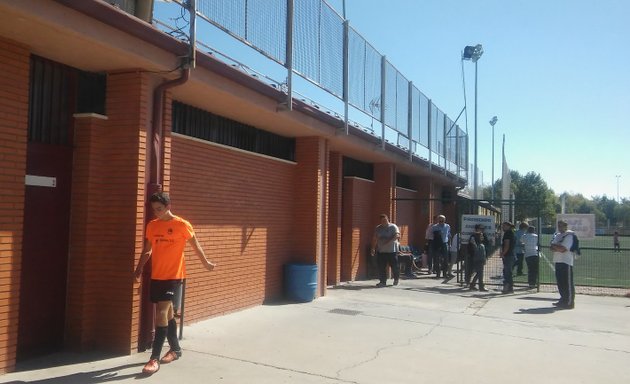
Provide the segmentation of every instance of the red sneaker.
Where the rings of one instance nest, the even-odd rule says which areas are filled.
[[[151,359],[147,362],[143,368],[142,372],[145,374],[151,375],[157,372],[160,368],[160,364],[158,360],[156,359]]]
[[[160,359],[160,363],[165,364],[171,363],[172,362],[180,358],[182,354],[181,350],[179,351],[170,350]]]

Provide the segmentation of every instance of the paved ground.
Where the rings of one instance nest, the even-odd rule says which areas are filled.
[[[30,383],[47,384],[136,383],[140,380],[155,383],[297,383],[301,384],[376,383],[535,383],[630,383],[628,364],[630,360],[630,302],[629,298],[578,295],[575,310],[554,310],[551,304],[557,298],[556,294],[521,291],[505,296],[495,291],[488,293],[472,292],[439,280],[424,277],[413,280],[402,280],[398,287],[374,288],[375,281],[356,282],[328,290],[327,296],[305,304],[282,303],[257,307],[206,321],[184,328],[184,358],[163,367],[151,378],[138,374],[148,358],[148,352],[124,357],[108,358],[62,354],[53,357],[54,368],[40,369],[37,361],[21,366],[22,371],[0,376],[0,383]],[[81,359],[92,358],[90,362],[72,363]]]

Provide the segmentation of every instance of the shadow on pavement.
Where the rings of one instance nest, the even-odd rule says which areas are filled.
[[[88,372],[81,372],[68,375],[45,379],[28,381],[23,381],[21,380],[9,382],[5,384],[92,384],[112,382],[124,380],[131,378],[139,379],[151,377],[149,375],[141,374],[140,369],[145,363],[140,363],[136,364],[128,364],[116,367]],[[118,371],[134,367],[138,367],[138,373],[118,375]]]
[[[542,307],[538,308],[523,308],[517,311],[513,313],[517,314],[550,314],[555,312],[557,308],[553,307]]]
[[[559,300],[556,298],[545,297],[529,296],[522,296],[524,297],[519,297],[520,300],[542,301],[548,301],[550,302]]]

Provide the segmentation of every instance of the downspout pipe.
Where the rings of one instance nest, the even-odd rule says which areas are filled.
[[[164,128],[163,126],[164,104],[164,98],[166,90],[183,84],[188,81],[190,74],[190,67],[182,69],[181,77],[163,83],[157,86],[153,93],[152,137],[152,146],[150,170],[149,185],[149,194],[160,191],[162,187],[164,162],[163,149]]]
[[[147,159],[149,159],[149,182],[146,190],[144,228],[151,219],[151,211],[148,205],[148,199],[152,194],[162,190],[164,162],[163,149],[164,128],[163,123],[165,92],[169,89],[183,84],[187,82],[190,76],[190,66],[186,65],[182,70],[179,78],[164,82],[157,86],[153,92],[153,103],[151,131],[151,145],[147,146]],[[149,284],[142,284],[141,300],[140,325],[138,344],[138,351],[141,352],[151,348],[151,344],[153,340],[154,318],[154,304],[150,301]],[[150,281],[151,270],[149,262],[144,268],[142,280],[146,282]]]

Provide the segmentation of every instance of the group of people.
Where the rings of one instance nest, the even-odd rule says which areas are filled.
[[[444,215],[436,215],[428,226],[425,235],[427,242],[426,252],[428,256],[429,275],[435,273],[436,277],[454,278],[452,269],[458,258],[458,252],[452,249],[459,249],[459,234],[451,235],[451,228]],[[393,285],[398,285],[400,276],[398,253],[400,233],[398,226],[390,222],[387,214],[380,214],[380,223],[375,230],[371,245],[371,254],[376,257],[379,279],[378,287],[386,286],[388,265],[391,269],[394,281]]]
[[[503,265],[503,283],[502,294],[514,293],[514,273],[518,276],[523,275],[523,265],[527,264],[527,281],[530,289],[537,287],[539,272],[539,241],[536,228],[524,222],[519,225],[519,231],[514,231],[515,225],[507,221],[500,226],[503,232],[499,252]],[[427,227],[425,233],[427,248],[429,273],[448,278],[453,277],[452,268],[458,259],[461,239],[459,233],[451,237],[451,228],[444,215],[437,215]],[[557,308],[568,309],[574,308],[573,262],[575,257],[571,249],[575,237],[573,232],[568,230],[567,221],[559,220],[558,231],[554,236],[550,246],[552,252],[560,300],[554,304]],[[398,241],[400,237],[400,230],[395,224],[390,222],[387,214],[380,214],[381,223],[376,227],[371,246],[371,253],[377,257],[379,280],[377,287],[385,287],[387,279],[387,266],[391,267],[395,285],[399,284],[400,272],[398,261]],[[470,290],[488,291],[484,285],[484,270],[488,254],[489,243],[482,224],[476,224],[472,235],[468,238],[465,267],[465,282]]]
[[[150,298],[156,305],[155,333],[151,356],[142,371],[146,374],[153,374],[159,370],[161,364],[168,364],[180,358],[182,354],[176,333],[177,327],[173,302],[185,276],[185,266],[184,249],[187,243],[191,245],[203,265],[210,271],[217,265],[208,260],[196,237],[192,225],[187,221],[173,214],[170,209],[170,198],[167,193],[157,192],[148,199],[155,218],[147,224],[143,250],[134,273],[135,278],[139,281],[146,263],[151,261]],[[519,232],[514,233],[514,224],[505,221],[502,225],[503,233],[500,255],[503,261],[503,272],[504,278],[503,293],[513,292],[513,269],[516,263],[517,274],[522,274],[522,258],[528,267],[528,281],[530,288],[536,285],[538,277],[538,239],[534,228],[524,223],[519,226]],[[429,272],[449,278],[453,277],[452,268],[457,261],[460,241],[459,233],[451,237],[451,228],[444,215],[436,215],[426,230]],[[558,230],[551,243],[558,287],[561,299],[553,304],[559,308],[570,309],[574,307],[573,262],[575,257],[571,251],[574,238],[565,221],[559,220]],[[385,287],[387,280],[387,266],[391,268],[396,286],[399,282],[400,272],[398,256],[400,233],[398,226],[390,222],[387,214],[380,214],[380,223],[375,230],[371,245],[371,254],[376,256],[379,274],[378,287]],[[486,261],[488,244],[483,225],[477,224],[468,240],[468,256],[466,264],[466,282],[472,290],[477,283],[480,291],[485,291],[483,273]],[[169,345],[169,350],[160,358],[165,340]]]

